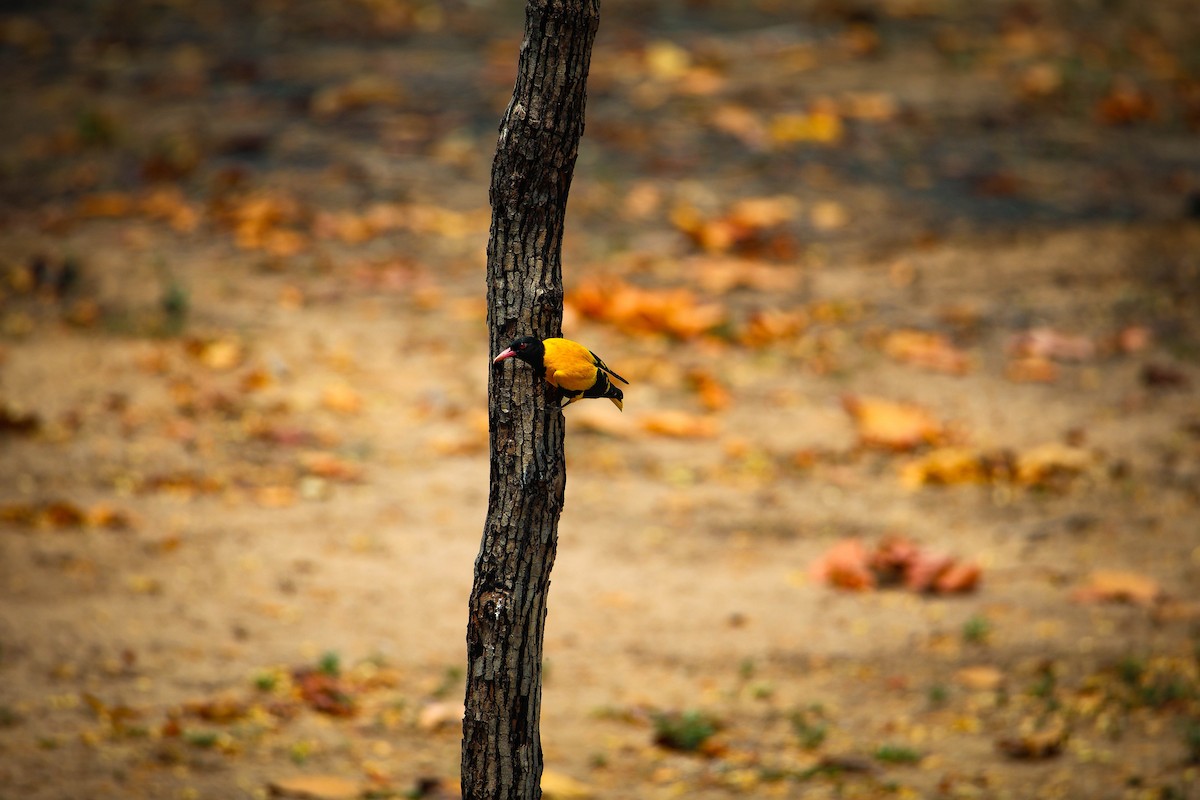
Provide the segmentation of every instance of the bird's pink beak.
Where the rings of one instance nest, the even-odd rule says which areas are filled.
[[[516,354],[511,348],[507,348],[493,359],[493,364],[496,364],[504,360],[515,356]]]

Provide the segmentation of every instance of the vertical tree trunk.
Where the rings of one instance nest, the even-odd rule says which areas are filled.
[[[542,755],[539,730],[542,648],[549,578],[556,552],[558,519],[563,505],[565,477],[563,416],[548,396],[542,376],[511,361],[503,368],[492,369],[489,382],[491,468],[489,503],[469,606],[467,691],[462,754],[462,792],[464,800],[527,800],[540,797]],[[530,334],[542,338],[559,335],[562,318],[561,246],[566,205],[584,122],[586,77],[599,16],[599,0],[527,0],[525,33],[513,96],[501,124],[490,189],[492,219],[487,258],[487,288],[490,353],[495,354],[519,335]]]

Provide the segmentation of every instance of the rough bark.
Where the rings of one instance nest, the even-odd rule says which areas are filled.
[[[489,405],[491,464],[489,503],[469,606],[467,687],[462,754],[462,793],[464,800],[538,799],[543,761],[539,731],[542,648],[550,574],[556,552],[558,519],[563,505],[565,474],[563,417],[541,376],[515,361],[490,370]],[[490,353],[495,354],[519,335],[530,334],[543,338],[560,335],[562,312],[561,246],[567,199],[583,127],[586,79],[599,15],[599,0],[527,0],[525,33],[513,96],[501,124],[490,189],[492,219],[487,258],[487,289]]]

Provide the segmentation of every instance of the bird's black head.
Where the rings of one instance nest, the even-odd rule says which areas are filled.
[[[493,363],[498,363],[506,359],[514,357],[525,362],[538,369],[544,368],[544,361],[545,347],[541,341],[531,336],[524,336],[515,340],[502,352],[494,358]]]

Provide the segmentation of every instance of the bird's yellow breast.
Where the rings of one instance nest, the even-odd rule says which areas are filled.
[[[568,339],[551,338],[544,341],[545,353],[544,358],[545,378],[551,385],[574,392],[586,391],[595,384],[597,377],[597,368],[592,354],[586,347]]]

